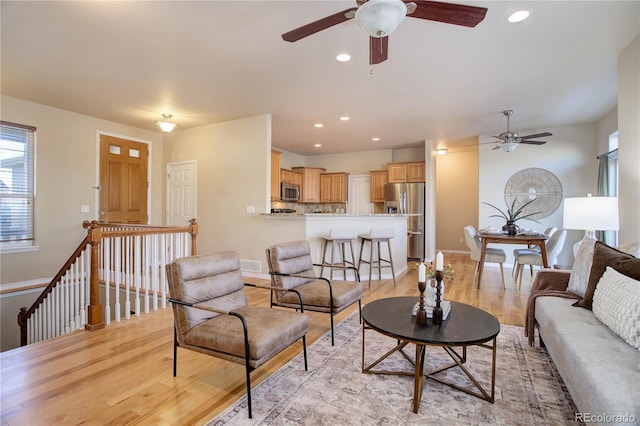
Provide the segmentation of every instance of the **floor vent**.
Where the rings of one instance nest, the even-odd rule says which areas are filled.
[[[261,261],[252,260],[240,259],[240,264],[241,270],[251,272],[261,273]]]

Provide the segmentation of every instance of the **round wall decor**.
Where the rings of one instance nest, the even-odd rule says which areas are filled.
[[[536,213],[528,218],[538,220],[549,216],[557,210],[561,203],[562,199],[562,186],[558,178],[552,173],[544,169],[538,168],[527,168],[519,171],[509,178],[505,186],[505,201],[509,207],[515,199],[515,204],[516,208],[531,200],[536,200],[524,208],[524,214]]]

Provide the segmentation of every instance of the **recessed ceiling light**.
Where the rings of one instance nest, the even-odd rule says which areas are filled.
[[[374,137],[370,140],[375,141],[380,141],[380,138],[378,137]]]
[[[314,147],[321,147],[322,145],[318,143],[314,144]]]
[[[323,124],[321,123],[318,123],[314,124],[314,127],[318,128],[322,128],[323,126]]]
[[[513,13],[508,17],[508,21],[512,23],[515,23],[520,22],[526,19],[530,14],[530,12],[525,10],[521,10]]]
[[[342,121],[347,121],[351,118],[347,116],[341,116],[340,119]]]
[[[351,58],[351,56],[349,54],[345,53],[341,53],[336,56],[336,60],[340,62],[348,62]]]

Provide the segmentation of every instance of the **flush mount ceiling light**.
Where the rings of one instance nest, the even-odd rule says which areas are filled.
[[[437,148],[436,150],[436,154],[440,156],[445,155],[447,154],[448,150],[449,149],[443,148]]]
[[[163,119],[161,120],[155,121],[155,123],[163,132],[168,133],[175,129],[175,128],[179,125],[171,121],[172,115],[170,114],[162,114]]]
[[[507,19],[509,22],[514,23],[520,22],[526,19],[530,14],[530,12],[525,10],[523,10],[512,13]]]
[[[379,38],[385,37],[391,34],[404,19],[407,13],[407,7],[403,1],[399,0],[370,0],[359,6],[355,13],[356,24],[372,37]]]
[[[336,60],[340,62],[348,62],[351,58],[351,56],[349,54],[345,53],[341,53],[336,56]]]

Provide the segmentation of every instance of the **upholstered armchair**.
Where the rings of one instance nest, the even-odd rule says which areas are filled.
[[[303,240],[278,244],[265,249],[272,285],[277,290],[272,290],[271,297],[271,306],[275,306],[299,309],[296,293],[290,292],[295,289],[300,296],[305,310],[328,313],[330,317],[332,346],[334,342],[334,315],[358,302],[360,312],[363,287],[356,272],[356,281],[347,281],[331,280],[315,275],[314,266],[322,266],[312,262],[309,243]]]
[[[302,340],[305,367],[307,371],[306,335],[309,320],[308,316],[302,313],[248,305],[241,274],[238,254],[234,252],[222,252],[215,254],[180,258],[167,266],[170,300],[174,314],[174,352],[173,377],[177,372],[177,348],[180,347],[245,365],[248,408],[249,419],[252,417],[250,372],[296,342]],[[301,298],[292,290],[291,303],[302,311]]]

